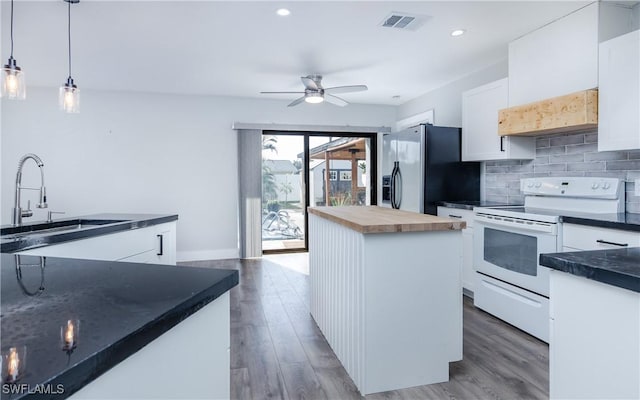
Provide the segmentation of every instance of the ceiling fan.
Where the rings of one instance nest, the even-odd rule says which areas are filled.
[[[337,86],[337,87],[324,88],[321,83],[322,75],[312,74],[301,78],[302,81],[305,87],[304,91],[292,92],[259,92],[262,94],[302,94],[304,95],[287,105],[290,107],[300,104],[304,101],[308,103],[320,103],[326,100],[329,103],[339,106],[345,106],[350,103],[339,97],[334,94],[364,91],[368,90],[366,85]]]

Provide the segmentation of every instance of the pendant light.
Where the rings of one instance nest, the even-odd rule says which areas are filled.
[[[24,100],[26,97],[26,89],[24,79],[24,72],[17,66],[16,61],[13,57],[14,42],[13,35],[13,11],[14,1],[11,0],[11,14],[10,27],[11,49],[10,56],[6,65],[3,66],[2,73],[2,84],[0,90],[0,97],[5,97],[9,99],[13,99]]]
[[[71,21],[71,4],[79,3],[80,0],[63,0],[68,3],[68,70],[69,74],[66,82],[59,90],[59,103],[61,110],[62,110],[68,113],[78,113],[80,104],[80,91],[75,84],[73,79],[71,76]]]

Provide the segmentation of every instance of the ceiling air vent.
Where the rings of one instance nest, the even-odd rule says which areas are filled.
[[[395,28],[414,31],[421,27],[431,16],[418,15],[400,12],[393,12],[385,18],[380,25],[383,27],[391,28]]]

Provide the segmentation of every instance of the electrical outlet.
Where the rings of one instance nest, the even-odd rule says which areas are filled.
[[[638,179],[635,179],[634,190],[634,196],[640,196],[640,178],[636,178]]]

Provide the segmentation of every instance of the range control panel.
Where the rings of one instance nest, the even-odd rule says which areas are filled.
[[[564,197],[590,198],[595,199],[618,199],[620,195],[620,190],[624,190],[623,186],[624,182],[617,178],[579,177],[542,177],[538,178],[531,178],[521,179],[520,188],[524,195]]]

